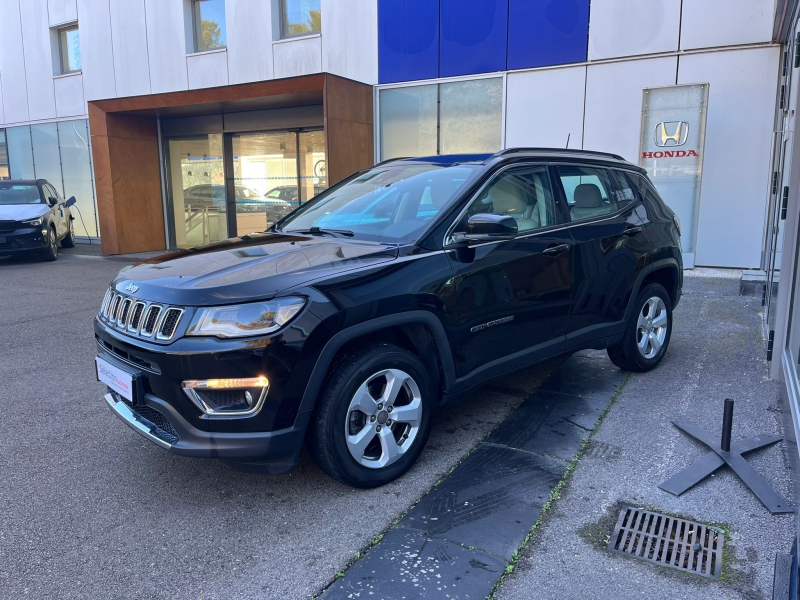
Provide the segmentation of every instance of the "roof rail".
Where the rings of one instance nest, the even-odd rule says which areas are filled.
[[[402,160],[405,160],[413,157],[394,157],[396,158],[387,159],[377,163],[373,165],[373,167],[380,166],[389,163]]]
[[[611,153],[596,151],[575,149],[553,148],[521,147],[515,147],[502,150],[494,154],[493,158],[515,153],[526,152],[553,152],[573,154],[586,154],[611,157],[615,159],[627,162],[626,159],[619,155]]]

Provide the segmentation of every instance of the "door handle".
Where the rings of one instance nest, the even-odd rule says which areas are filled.
[[[546,255],[555,256],[560,254],[570,249],[570,244],[559,244],[561,245],[552,246],[545,249],[542,253]]]
[[[631,237],[640,233],[644,230],[641,226],[628,226],[623,232],[624,235]]]

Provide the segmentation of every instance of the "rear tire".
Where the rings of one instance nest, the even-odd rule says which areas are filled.
[[[622,340],[617,344],[607,349],[608,356],[615,365],[624,370],[636,372],[646,372],[655,368],[662,360],[667,350],[671,336],[673,318],[672,313],[672,303],[669,295],[663,286],[654,282],[641,290],[637,298]]]
[[[55,228],[51,226],[49,229],[48,243],[48,247],[42,254],[42,259],[45,261],[56,261],[58,258],[58,243],[57,236]]]
[[[75,247],[75,240],[74,223],[70,217],[69,222],[68,232],[66,236],[61,242],[62,248],[71,248]]]
[[[426,442],[430,431],[435,403],[434,393],[425,367],[415,355],[402,348],[387,344],[371,344],[351,354],[332,368],[319,399],[310,428],[308,445],[312,458],[325,473],[344,484],[359,488],[370,488],[383,485],[403,475],[416,461]]]

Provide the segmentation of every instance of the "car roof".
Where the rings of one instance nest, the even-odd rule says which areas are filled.
[[[0,180],[0,184],[7,185],[22,185],[39,186],[48,183],[46,179],[30,180],[12,180]]]
[[[577,149],[526,147],[506,148],[494,154],[463,154],[391,159],[378,164],[383,164],[399,162],[421,162],[446,166],[465,163],[486,164],[496,160],[500,161],[529,156],[538,159],[566,159],[571,160],[584,159],[614,163],[641,171],[645,171],[641,167],[629,162],[620,155],[605,152]]]

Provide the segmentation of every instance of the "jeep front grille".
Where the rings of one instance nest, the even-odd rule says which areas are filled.
[[[173,340],[178,332],[178,328],[185,312],[185,308],[149,302],[121,294],[109,289],[106,294],[97,317],[110,327],[123,331],[126,335],[165,342]]]
[[[170,307],[165,312],[158,333],[157,338],[161,340],[168,340],[172,338],[184,311],[180,308]]]
[[[154,332],[162,310],[162,306],[158,305],[151,305],[146,314],[145,320],[140,332],[142,336],[151,337]]]

